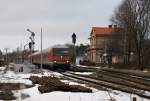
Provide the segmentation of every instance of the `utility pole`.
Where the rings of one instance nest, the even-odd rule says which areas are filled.
[[[21,59],[20,63],[23,63],[23,54],[22,43],[20,45],[20,55]]]
[[[42,57],[43,59],[42,52],[42,32],[43,34],[42,29],[41,27],[41,63],[40,68],[42,72],[42,63],[43,65],[42,61],[43,63]]]
[[[16,63],[19,64],[19,56],[20,50],[19,52],[19,47],[17,47],[17,59]]]

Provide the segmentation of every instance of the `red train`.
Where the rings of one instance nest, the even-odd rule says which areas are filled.
[[[55,68],[57,66],[61,67],[62,65],[68,67],[71,65],[72,61],[72,52],[71,48],[68,47],[63,45],[58,45],[54,46],[50,48],[43,50],[42,55],[43,58],[42,59],[43,66],[49,67],[47,68],[53,67]],[[32,63],[38,65],[42,64],[41,63],[41,52],[36,52],[29,56],[30,59],[32,59]]]

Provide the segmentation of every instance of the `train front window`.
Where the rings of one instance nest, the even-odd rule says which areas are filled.
[[[62,56],[68,56],[69,55],[69,51],[64,49],[54,49],[54,56],[59,56],[57,57]]]

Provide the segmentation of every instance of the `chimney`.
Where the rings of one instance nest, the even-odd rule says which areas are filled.
[[[108,25],[109,28],[112,28],[112,25]]]

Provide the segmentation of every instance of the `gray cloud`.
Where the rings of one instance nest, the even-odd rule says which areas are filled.
[[[114,1],[106,0],[0,0],[0,49],[3,49],[5,47],[11,47],[9,48],[14,49],[17,47],[21,44],[25,44],[25,43],[30,35],[31,34],[25,30],[29,28],[36,33],[36,49],[39,49],[40,45],[40,30],[41,26],[43,28],[44,40],[44,48],[48,47],[54,44],[71,42],[71,35],[74,31],[78,36],[78,41],[79,43],[84,42],[84,43],[88,41],[89,34],[92,26],[106,26],[109,24],[109,20],[111,16],[113,13],[114,8],[122,1],[120,0],[112,0]]]

